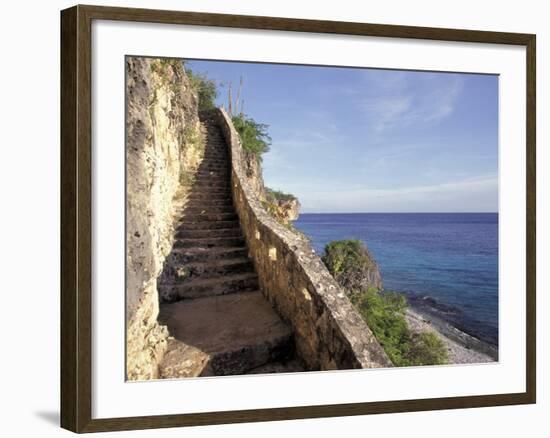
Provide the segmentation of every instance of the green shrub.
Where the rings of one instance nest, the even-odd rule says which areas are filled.
[[[405,315],[407,308],[407,302],[404,295],[394,292],[380,291],[373,285],[365,287],[365,281],[364,277],[375,264],[366,247],[358,240],[333,241],[326,245],[322,259],[328,270],[351,297],[351,301],[357,309],[395,366],[435,365],[447,363],[447,353],[444,343],[436,334],[431,332],[411,333]]]
[[[258,123],[251,118],[244,115],[237,115],[232,117],[233,125],[239,134],[243,148],[248,152],[261,159],[261,155],[269,151],[269,147],[271,143],[271,139],[267,131],[269,125]]]
[[[438,365],[447,363],[448,358],[444,343],[435,333],[426,331],[418,333],[411,333],[405,318],[405,313],[407,306],[405,296],[394,292],[379,292],[372,289],[353,298],[352,302],[357,308],[394,365],[401,366]]]
[[[186,71],[192,88],[198,96],[199,102],[199,111],[210,110],[216,107],[215,101],[218,94],[218,92],[215,81],[208,79],[205,74],[195,73],[192,70],[188,69]]]
[[[326,245],[322,259],[329,271],[340,285],[346,289],[350,295],[361,293],[367,286],[368,279],[370,270],[376,267],[365,245],[359,240],[350,239],[350,240],[333,241]]]
[[[265,188],[265,198],[260,201],[265,210],[278,222],[283,225],[288,229],[303,236],[306,236],[292,225],[292,221],[288,210],[289,206],[284,204],[287,201],[297,201],[297,198],[293,195],[279,191],[275,191],[266,187]]]
[[[404,366],[409,365],[407,354],[410,347],[410,335],[407,323],[404,314],[406,307],[406,300],[402,295],[395,293],[380,293],[374,289],[371,289],[355,296],[352,301],[358,310],[394,365],[399,366]]]
[[[420,333],[416,333],[411,336],[411,344],[407,356],[410,365],[437,365],[447,363],[448,358],[447,351],[443,342],[435,333],[425,331]]]
[[[297,199],[294,195],[277,190],[271,189],[267,187],[265,189],[266,193],[266,197],[269,202],[271,202],[275,203],[279,201],[293,201]]]

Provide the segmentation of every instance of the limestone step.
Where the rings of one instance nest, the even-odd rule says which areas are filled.
[[[186,200],[197,200],[220,201],[231,201],[231,193],[229,190],[227,193],[223,192],[207,193],[204,192],[202,193],[198,191],[197,192],[193,191],[187,196]]]
[[[187,197],[187,203],[183,205],[174,212],[177,214],[185,215],[186,209],[198,207],[199,208],[208,206],[215,207],[233,207],[233,201],[230,195],[223,196],[217,193],[212,193],[210,197],[206,193],[202,193],[204,194],[191,196]],[[221,218],[217,220],[224,220]],[[230,220],[232,219],[225,219]]]
[[[228,155],[224,153],[209,153],[206,157],[205,155],[201,164],[208,164],[213,163],[211,164],[222,163],[229,163],[230,159],[229,155]]]
[[[238,220],[228,221],[192,221],[192,218],[183,218],[178,224],[177,230],[201,230],[220,229],[225,228],[223,229],[240,228],[240,224]]]
[[[213,259],[200,262],[193,262],[183,265],[178,268],[173,268],[165,269],[161,281],[162,283],[179,284],[184,284],[195,280],[199,277],[205,279],[214,277],[225,276],[229,274],[240,274],[254,272],[254,267],[251,261],[248,257],[236,257],[234,258],[226,258],[218,260]]]
[[[195,185],[200,186],[209,185],[213,186],[217,186],[230,187],[230,180],[229,176],[225,175],[211,175],[207,176],[200,176],[195,179],[193,183],[193,188]]]
[[[185,299],[203,298],[209,296],[223,295],[240,292],[257,290],[259,286],[258,283],[258,276],[252,272],[250,273],[239,273],[213,277],[209,277],[204,279],[198,278],[182,284],[174,283],[160,283],[157,287],[159,291],[162,302],[173,302]]]
[[[195,180],[192,187],[199,186],[204,186],[225,187],[229,187],[229,179],[224,176],[212,176],[204,177],[195,178]]]
[[[174,243],[174,247],[179,248],[204,248],[227,247],[231,247],[240,246],[245,244],[244,237],[217,237],[215,238],[189,238],[177,239]]]
[[[229,160],[218,161],[216,160],[209,160],[209,161],[201,163],[198,168],[197,170],[201,171],[206,170],[220,170],[229,169],[230,165]]]
[[[209,164],[227,164],[230,158],[226,155],[221,155],[219,156],[205,158],[202,160],[201,165],[206,163]]]
[[[229,173],[229,172],[231,168],[229,162],[225,163],[227,164],[212,164],[208,163],[204,164],[201,164],[197,170],[197,172],[201,173],[204,172],[222,172]]]
[[[218,151],[210,151],[206,153],[203,156],[203,158],[199,166],[199,167],[205,164],[213,162],[218,162],[226,164],[230,162],[230,157],[229,153],[225,151],[220,150]]]
[[[228,150],[224,146],[222,141],[218,142],[220,143],[216,143],[212,144],[212,147],[206,149],[203,156],[203,159],[206,160],[210,158],[216,158],[227,159],[229,158],[229,154]]]
[[[231,213],[228,209],[227,213],[222,211],[216,212],[212,210],[218,208],[233,208],[232,206],[212,204],[214,205],[205,205],[198,207],[193,207],[183,208],[175,214],[177,220],[176,225],[176,229],[187,229],[185,224],[197,224],[190,227],[193,229],[201,229],[224,228],[223,224],[215,225],[211,222],[234,222],[238,221],[237,213]],[[197,213],[189,214],[187,209],[203,209],[199,211],[210,210],[202,214]],[[209,222],[203,226],[199,225],[204,222]],[[212,216],[209,218],[204,216],[207,215]],[[209,210],[209,209],[211,207],[214,208]]]
[[[228,156],[220,156],[218,157],[213,157],[205,158],[198,167],[198,169],[202,169],[207,166],[213,166],[224,167],[229,166],[230,162],[230,160]]]
[[[192,186],[191,191],[200,193],[204,192],[213,193],[211,192],[230,194],[231,192],[231,188],[228,180],[223,181],[213,181],[195,182]]]
[[[200,180],[216,180],[216,181],[224,179],[229,180],[231,175],[229,169],[229,165],[228,168],[221,171],[202,171],[198,170],[196,174],[194,175],[195,181]]]
[[[243,245],[244,246],[208,248],[174,248],[170,255],[172,261],[176,263],[182,264],[212,260],[220,260],[227,258],[245,257],[248,255],[248,251],[247,247]]]
[[[224,167],[229,165],[229,157],[225,157],[223,158],[211,158],[203,160],[199,166],[200,170],[201,169],[205,166],[215,166]]]
[[[247,374],[260,374],[283,373],[293,373],[307,371],[305,367],[299,360],[295,359],[289,359],[291,360],[271,362],[260,366],[250,370],[245,373]]]
[[[195,215],[232,213],[236,211],[232,205],[214,205],[212,206],[192,206],[186,207],[181,209],[181,213],[182,215],[191,217]]]
[[[217,229],[196,230],[184,229],[180,229],[176,234],[176,238],[178,239],[191,238],[189,239],[205,238],[236,237],[241,237],[243,236],[242,232],[240,228],[219,228]]]
[[[233,206],[233,202],[231,196],[226,197],[221,199],[210,199],[207,197],[199,197],[195,196],[190,198],[188,194],[184,199],[183,205],[175,209],[175,214],[180,214],[184,212],[186,208],[204,207],[211,206]]]
[[[185,211],[182,211],[182,219],[185,219],[189,221],[199,222],[204,221],[230,221],[237,220],[238,218],[237,214],[233,212],[234,213],[207,213],[200,215],[197,214],[193,215],[185,215]]]
[[[209,153],[219,153],[229,155],[229,149],[225,144],[224,140],[214,135],[210,135],[212,136],[207,136],[206,141],[206,146],[204,154],[205,156]]]
[[[199,168],[201,168],[205,165],[214,165],[225,166],[229,164],[229,157],[223,157],[217,158],[213,157],[213,158],[204,159],[199,166]]]
[[[205,157],[201,163],[200,167],[207,164],[214,164],[227,165],[231,162],[229,156],[220,154],[221,155],[216,155],[212,154],[211,156]]]
[[[215,199],[217,200],[226,199],[230,200],[232,195],[230,187],[194,187],[186,198],[190,201],[194,200],[197,201],[201,199]]]
[[[230,185],[231,177],[231,175],[229,171],[225,172],[225,170],[223,173],[217,172],[213,172],[197,173],[194,182],[201,181],[225,181],[227,185]]]
[[[191,192],[196,192],[202,190],[217,190],[230,191],[231,187],[229,178],[220,177],[218,178],[213,178],[205,179],[201,178],[194,181],[190,189]]]
[[[226,169],[216,171],[208,170],[198,170],[195,176],[196,179],[200,179],[204,177],[214,177],[227,178],[229,179],[231,174],[230,171],[229,167]]]
[[[182,301],[178,303],[161,305],[159,316],[160,323],[166,325],[173,339],[169,341],[168,350],[160,367],[160,373],[163,378],[193,377],[212,375],[229,375],[242,374],[267,364],[283,360],[293,354],[293,339],[291,330],[286,326],[259,292],[249,292],[224,296]]]
[[[195,179],[192,183],[209,182],[223,182],[225,185],[230,186],[231,180],[231,174],[228,172],[221,173],[215,172],[217,173],[211,173],[197,174]]]

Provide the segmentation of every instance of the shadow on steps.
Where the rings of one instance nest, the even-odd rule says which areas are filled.
[[[251,373],[292,372],[304,369],[294,355],[293,333],[275,312],[259,290],[258,278],[252,262],[248,257],[248,250],[233,203],[230,182],[231,178],[229,152],[218,126],[203,117],[202,122],[206,132],[205,154],[185,199],[185,204],[179,211],[174,246],[165,261],[163,270],[157,281],[160,303],[159,323],[167,325],[171,337],[164,360],[160,366],[160,375],[164,378],[192,377],[212,375],[229,375]]]

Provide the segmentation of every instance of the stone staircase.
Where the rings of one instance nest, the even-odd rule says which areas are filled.
[[[293,333],[279,317],[259,290],[258,278],[248,252],[233,203],[230,182],[230,161],[229,152],[218,126],[205,116],[201,121],[206,134],[205,155],[180,215],[173,248],[165,263],[164,269],[158,280],[160,303],[159,323],[167,325],[171,336],[164,360],[160,367],[160,376],[165,378],[194,377],[198,376],[303,371],[300,362],[294,358]]]

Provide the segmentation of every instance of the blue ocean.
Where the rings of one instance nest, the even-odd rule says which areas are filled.
[[[293,224],[311,239],[312,245],[320,256],[326,244],[332,240],[349,239],[360,239],[365,243],[376,260],[382,275],[385,290],[398,291],[406,294],[412,307],[428,309],[461,330],[493,345],[498,345],[498,213],[356,213],[350,214],[302,214]]]

